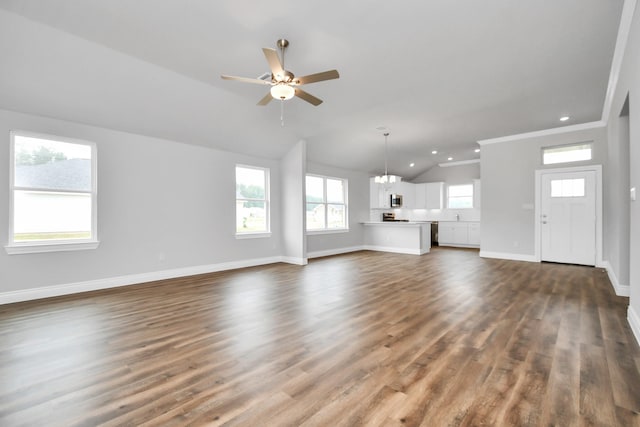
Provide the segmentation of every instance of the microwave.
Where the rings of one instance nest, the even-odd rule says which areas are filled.
[[[390,197],[390,207],[394,208],[395,207],[402,207],[402,195],[396,194],[391,194]]]

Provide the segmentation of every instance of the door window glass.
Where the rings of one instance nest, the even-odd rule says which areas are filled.
[[[551,180],[551,197],[557,198],[560,197],[585,197],[585,178],[580,178],[578,179],[569,179]]]

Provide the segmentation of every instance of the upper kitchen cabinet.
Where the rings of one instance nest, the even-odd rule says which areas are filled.
[[[425,186],[426,193],[425,196],[425,209],[443,209],[444,189],[444,182],[435,182],[433,183],[426,183]]]
[[[416,185],[412,183],[402,181],[396,184],[392,190],[392,193],[402,195],[403,199],[402,207],[410,209],[417,208],[416,203]]]
[[[426,209],[426,183],[418,183],[420,184],[415,184],[415,201],[414,208],[417,209]]]
[[[390,206],[390,200],[388,196],[389,193],[385,191],[384,186],[375,182],[375,178],[373,176],[370,180],[370,209],[388,209]]]
[[[433,183],[428,183],[412,184],[415,195],[411,206],[406,206],[410,208],[421,209],[443,209],[443,198],[444,182],[435,182]]]

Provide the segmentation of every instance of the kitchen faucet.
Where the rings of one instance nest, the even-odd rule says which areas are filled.
[[[458,214],[456,214],[456,221],[459,221],[460,219],[460,215]]]

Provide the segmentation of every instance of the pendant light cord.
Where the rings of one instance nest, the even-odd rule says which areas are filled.
[[[387,163],[388,151],[388,139],[389,133],[387,132],[388,133],[384,133],[385,139],[385,176],[388,176],[388,167]]]

